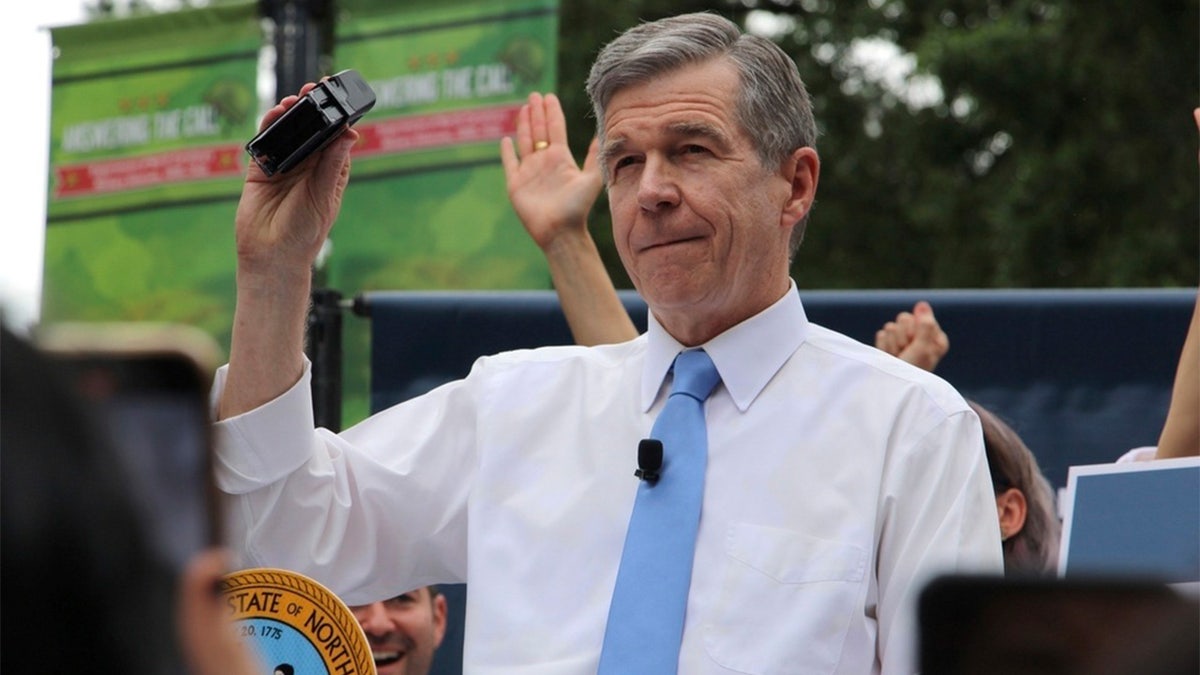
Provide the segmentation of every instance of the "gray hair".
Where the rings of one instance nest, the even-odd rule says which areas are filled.
[[[809,96],[794,62],[778,45],[764,37],[743,33],[736,24],[715,14],[700,12],[671,17],[638,25],[626,31],[603,48],[592,66],[586,86],[595,114],[600,139],[603,144],[606,106],[617,92],[686,66],[721,58],[728,59],[738,71],[740,87],[734,112],[735,119],[752,142],[764,167],[777,168],[795,149],[816,146],[817,131]],[[807,217],[793,229],[790,250],[794,254],[803,236]]]

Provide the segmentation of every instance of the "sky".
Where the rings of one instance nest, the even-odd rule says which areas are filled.
[[[22,3],[20,10],[10,8],[0,25],[0,62],[11,64],[3,75],[8,97],[5,116],[9,168],[3,177],[4,215],[0,231],[0,301],[5,323],[22,332],[39,318],[46,205],[50,105],[51,47],[49,27],[79,23],[85,18],[84,0],[40,0],[34,3]]]

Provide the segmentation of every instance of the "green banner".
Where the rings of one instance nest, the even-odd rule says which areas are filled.
[[[357,126],[363,138],[355,150],[353,175],[338,225],[334,229],[329,284],[345,292],[373,289],[549,288],[549,275],[541,255],[525,233],[508,202],[498,148],[500,137],[514,133],[516,112],[531,91],[551,91],[556,84],[557,0],[484,0],[450,3],[426,0],[395,6],[391,3],[350,2],[338,19],[336,60],[340,68],[356,68],[378,94],[375,107]]]
[[[57,28],[51,32],[59,56],[54,66],[48,217],[42,315],[44,320],[170,320],[201,326],[227,347],[234,299],[233,219],[247,161],[243,145],[256,132],[258,51],[264,42],[254,2]],[[377,92],[377,106],[358,123],[353,175],[317,284],[349,295],[376,289],[550,288],[546,263],[517,220],[508,201],[498,151],[500,138],[514,133],[516,113],[530,91],[552,91],[556,84],[558,0],[416,0],[399,5],[382,0],[343,0],[335,13],[336,65],[359,70]],[[363,321],[344,322],[344,418],[350,423],[367,414],[370,334]]]
[[[377,93],[377,104],[355,127],[363,137],[354,152],[354,167],[340,217],[331,235],[332,251],[323,281],[346,295],[378,289],[488,289],[551,288],[545,259],[524,230],[508,202],[499,152],[500,138],[514,133],[516,113],[531,91],[553,91],[556,85],[558,0],[479,0],[463,2],[420,0],[403,3],[363,0],[345,2],[338,13],[336,65],[358,70]],[[344,417],[351,422],[366,414],[369,376],[369,334],[362,321],[345,322]]]
[[[263,38],[254,2],[55,28],[51,35],[57,54],[53,69],[50,162],[42,320],[170,320],[201,326],[227,345],[232,316],[234,263],[233,218],[248,158],[241,146],[256,132],[258,106],[256,86],[259,53]]]

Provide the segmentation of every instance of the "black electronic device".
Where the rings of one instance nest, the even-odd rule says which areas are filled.
[[[209,392],[220,350],[208,335],[192,327],[166,324],[97,324],[64,324],[47,328],[37,341],[50,357],[65,367],[71,386],[92,412],[123,467],[129,488],[150,533],[157,556],[180,571],[197,552],[221,542],[213,472]]]
[[[663,461],[663,445],[661,441],[648,438],[640,441],[638,448],[638,468],[635,472],[635,476],[653,485],[659,480]]]
[[[376,94],[356,70],[344,70],[323,80],[246,145],[246,150],[267,176],[289,171],[309,156],[321,149],[355,123],[375,105]]]
[[[1133,673],[1140,675],[1170,675],[1200,672],[1200,603],[1194,589],[1174,588],[1158,581],[1136,577],[1046,578],[960,575],[934,578],[920,593],[918,606],[919,644],[918,671],[925,675],[1007,675],[1011,674],[1066,675],[1103,675]]]

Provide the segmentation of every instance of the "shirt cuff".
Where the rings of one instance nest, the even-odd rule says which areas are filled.
[[[243,494],[279,480],[301,466],[309,459],[315,438],[311,386],[311,363],[305,357],[303,374],[295,384],[276,398],[253,410],[213,423],[214,475],[217,487],[225,493]],[[213,419],[216,419],[216,405],[225,386],[228,365],[224,365],[216,372],[212,391]]]

